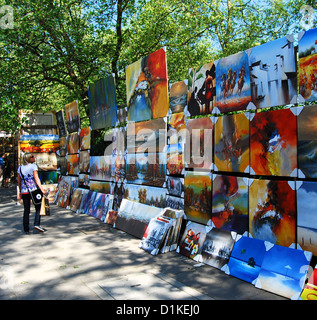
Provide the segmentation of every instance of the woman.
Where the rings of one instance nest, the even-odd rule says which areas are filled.
[[[38,168],[35,162],[35,158],[33,154],[24,154],[22,160],[22,165],[18,169],[18,193],[17,197],[19,201],[22,197],[24,208],[23,222],[24,232],[29,234],[29,222],[30,206],[31,196],[29,192],[31,192],[39,188],[44,195],[45,191],[41,184],[38,174]],[[45,231],[40,225],[40,214],[41,204],[35,204],[35,209],[34,228],[41,232]]]

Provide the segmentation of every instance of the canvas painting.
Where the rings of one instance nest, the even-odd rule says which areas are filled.
[[[250,65],[251,89],[252,102],[256,108],[263,108],[275,106],[287,105],[291,103],[296,103],[297,95],[297,78],[296,61],[293,36],[286,36],[286,37],[273,41],[264,44],[250,49],[249,61]]]
[[[116,125],[117,117],[117,112],[116,91],[114,77],[111,75],[107,77],[99,80],[94,83],[89,85],[88,92],[90,121],[92,130],[108,128]]]
[[[221,230],[216,228],[212,228],[206,233],[206,237],[202,247],[202,253],[201,251],[202,259],[203,263],[207,264],[218,269],[222,269],[224,265],[228,264],[229,258],[235,242],[236,234],[225,230]]]
[[[301,294],[306,278],[307,272],[312,256],[310,252],[274,245],[265,254],[259,275],[256,283],[256,287],[269,291],[288,298],[297,300]]]
[[[205,241],[206,235],[206,226],[201,224],[190,221],[188,221],[186,227],[180,240],[178,249],[179,253],[183,255],[192,259],[194,259],[197,255],[201,253],[204,241]]]
[[[44,185],[54,184],[58,183],[58,181],[60,174],[56,171],[39,171],[38,174],[41,181],[41,184]]]
[[[166,178],[166,183],[167,193],[170,195],[178,197],[183,197],[184,195],[184,178],[169,176],[167,177]]]
[[[174,209],[180,210],[184,210],[184,198],[176,197],[177,196],[166,195],[166,207],[168,207]]]
[[[162,48],[152,53],[127,66],[126,71],[127,112],[129,121],[141,121],[164,117],[166,116],[169,109],[168,92],[167,65],[165,48]]]
[[[90,156],[90,179],[95,180],[107,181],[111,181],[111,174],[112,166],[111,161],[112,157],[110,156]]]
[[[317,101],[316,72],[317,68],[316,53],[317,55],[316,48],[317,42],[316,44],[317,28],[306,31],[304,34],[299,34],[298,48],[299,60],[298,74],[299,80],[299,93],[301,97],[306,101]]]
[[[207,117],[203,118],[192,119],[188,120],[187,124],[187,128],[189,137],[187,137],[184,147],[185,162],[188,168],[198,168],[210,170],[212,166],[213,142],[213,131],[214,125],[211,118]]]
[[[79,137],[78,133],[74,133],[67,136],[67,148],[68,154],[72,154],[79,153]]]
[[[184,211],[186,215],[188,220],[203,224],[207,224],[212,217],[211,207],[212,195],[212,181],[211,174],[203,172],[187,171],[185,177]]]
[[[249,201],[248,186],[248,179],[243,177],[220,175],[214,175],[213,178],[212,203],[212,222],[216,228],[230,231],[234,231],[241,235],[249,229],[249,224],[248,205]]]
[[[317,182],[309,181],[297,181],[296,183],[297,191],[296,196],[297,194],[297,242],[303,250],[312,252],[314,256],[317,256],[317,215],[315,210],[317,198]]]
[[[214,62],[212,62],[204,65],[195,69],[189,69],[188,90],[188,111],[191,116],[204,115],[211,114],[214,107],[216,103],[216,68]]]
[[[313,178],[317,178],[317,105],[310,106],[304,107],[298,116],[297,122],[298,138],[298,161],[299,177]]]
[[[214,160],[215,170],[229,172],[244,172],[248,171],[250,151],[250,122],[245,113],[241,113],[239,114],[225,115],[221,117],[217,118],[214,129],[215,134],[214,141]]]
[[[118,212],[119,211],[113,210],[109,210],[104,221],[105,223],[113,226],[114,225],[117,218]]]
[[[120,207],[114,227],[128,233],[140,239],[142,238],[147,227],[151,219],[155,217],[161,213],[161,209],[156,207],[147,205],[142,203],[139,203],[125,199],[123,199],[121,203]]]
[[[80,187],[89,187],[90,185],[90,179],[89,174],[81,173],[79,173],[78,178],[78,182]]]
[[[167,169],[167,173],[170,175],[183,175],[185,170],[184,155],[183,145],[179,143],[177,144],[171,144],[167,145],[167,161],[166,165]]]
[[[169,116],[168,125],[168,134],[167,138],[168,144],[175,144],[179,143],[184,144],[186,140],[186,134],[187,136],[186,127],[186,118],[184,113],[180,113],[176,113]]]
[[[122,155],[125,153],[126,149],[126,138],[127,140],[126,132],[125,128],[119,127],[121,128],[114,128],[112,131],[112,152],[113,154]]]
[[[111,183],[107,181],[106,182],[102,181],[90,181],[90,183],[89,187],[91,191],[93,191],[101,193],[110,194],[111,190]]]
[[[297,176],[297,120],[291,109],[284,109],[265,112],[256,113],[250,124],[250,150],[251,154],[250,159],[250,165],[256,175],[294,176]]]
[[[78,131],[80,127],[80,122],[78,105],[78,101],[73,101],[72,103],[65,105],[66,122],[67,128],[69,133],[78,132]]]
[[[124,155],[118,155],[114,154],[112,157],[112,170],[111,172],[112,180],[116,182],[120,181],[124,181],[124,180],[126,176],[126,156]]]
[[[229,259],[228,265],[225,272],[235,277],[243,280],[247,282],[251,283],[256,280],[260,272],[264,257],[266,253],[266,247],[264,241],[257,239],[249,238],[244,236],[240,237],[238,236],[235,243]]]
[[[129,184],[126,184],[119,180],[120,181],[116,181],[110,184],[111,186],[111,190],[110,194],[114,196],[113,203],[113,210],[118,211],[120,207],[122,201],[126,192],[126,186]]]
[[[58,186],[58,190],[57,205],[63,208],[65,208],[69,205],[71,190],[72,185],[72,181],[71,177],[64,177],[66,176],[62,177],[60,182]]]
[[[38,167],[39,171],[56,171],[57,169],[57,157],[56,153],[33,153],[34,157],[35,155],[35,160],[36,164]]]
[[[67,171],[69,175],[78,175],[79,173],[79,154],[72,154],[67,156]]]
[[[82,173],[87,173],[89,172],[90,164],[90,155],[89,150],[82,150],[84,151],[80,151],[79,156],[79,171]]]
[[[83,213],[87,215],[91,215],[92,211],[92,207],[96,196],[97,194],[97,192],[91,191],[89,191],[85,200],[84,208],[83,209]]]
[[[61,157],[65,157],[67,153],[67,137],[60,137],[59,146],[59,154]]]
[[[58,157],[58,168],[61,175],[63,176],[67,175],[67,157]]]
[[[85,127],[87,128],[82,128],[80,131],[80,150],[86,150],[90,149],[91,141],[91,131],[89,127]]]
[[[38,135],[39,134],[33,135],[34,134],[30,135],[22,135],[21,134],[19,143],[20,145],[20,151],[24,152],[25,153],[46,153],[57,152],[59,149],[59,136],[57,135],[46,135],[42,134]]]
[[[100,220],[106,216],[108,209],[108,205],[109,199],[107,203],[107,195],[103,193],[96,193],[96,195],[92,204],[91,210],[92,211],[88,214]]]
[[[170,85],[169,104],[170,109],[172,113],[175,113],[184,112],[185,107],[187,106],[188,92],[188,88],[187,81],[185,80],[183,81],[176,82]]]
[[[71,198],[70,205],[70,210],[75,212],[79,209],[81,202],[83,193],[83,189],[77,188],[73,191]]]
[[[253,237],[283,246],[289,247],[291,245],[296,241],[295,235],[296,229],[296,199],[294,183],[293,181],[272,180],[250,180],[249,185],[249,231]]]
[[[61,111],[56,112],[56,120],[58,128],[59,137],[65,137],[67,135],[67,131],[65,121],[64,114],[63,110],[59,110]]]
[[[147,156],[141,152],[136,154],[127,154],[126,169],[126,176],[128,183],[132,183],[136,184],[147,185],[158,187],[163,187],[165,182],[166,170],[166,153],[148,153]]]
[[[163,152],[166,144],[167,124],[167,118],[160,118],[147,121],[137,122],[139,123],[129,122],[127,128],[127,153],[138,153],[147,152],[151,153],[158,152]]]
[[[84,213],[84,208],[86,203],[86,199],[89,192],[89,190],[85,189],[81,189],[82,191],[81,190],[82,195],[80,204],[77,210],[77,213]]]
[[[249,67],[249,60],[246,52],[239,52],[239,53],[226,57],[218,61],[216,68],[216,80],[217,84],[216,88],[217,100],[217,107],[220,113],[224,113],[234,111],[245,110],[251,100],[250,76]]]
[[[311,275],[310,276],[308,281],[301,295],[301,299],[304,300],[317,300],[317,270],[316,265]]]

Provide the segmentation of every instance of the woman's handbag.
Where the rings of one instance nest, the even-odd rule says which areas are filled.
[[[23,176],[22,171],[20,167],[20,173],[23,180],[28,190],[31,197],[32,201],[34,205],[38,205],[42,203],[43,194],[41,190],[38,188],[35,190],[30,192],[28,187]]]

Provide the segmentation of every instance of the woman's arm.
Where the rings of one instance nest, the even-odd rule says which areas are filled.
[[[33,171],[34,179],[36,183],[42,192],[44,195],[46,191],[43,189],[41,182],[38,175],[38,171],[34,170],[36,171]]]
[[[19,174],[18,175],[18,181],[17,196],[17,200],[21,200],[21,178]]]

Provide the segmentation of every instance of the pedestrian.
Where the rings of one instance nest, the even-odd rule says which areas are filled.
[[[3,178],[3,174],[4,164],[4,158],[5,154],[0,154],[0,181],[2,177],[2,180]],[[2,182],[1,186],[3,184],[3,180],[2,181]]]
[[[44,195],[45,191],[43,188],[40,180],[38,174],[38,168],[35,162],[35,158],[33,154],[29,153],[23,155],[22,161],[22,165],[18,169],[18,190],[17,199],[21,200],[22,197],[24,207],[23,222],[24,231],[26,234],[29,233],[29,220],[31,196],[30,192],[40,189]],[[34,204],[35,208],[34,227],[38,231],[42,232],[46,231],[40,225],[40,215],[41,203],[37,204]]]
[[[3,181],[2,183],[3,187],[8,188],[9,180],[11,176],[11,166],[9,158],[5,155],[3,159],[4,159],[3,177]]]

